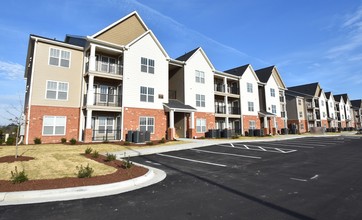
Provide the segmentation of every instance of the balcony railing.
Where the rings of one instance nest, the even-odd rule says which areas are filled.
[[[214,87],[215,91],[220,92],[226,93],[225,92],[225,86],[222,84],[214,84]]]
[[[240,108],[238,107],[229,107],[228,110],[229,110],[229,114],[240,115]]]
[[[214,84],[214,91],[225,93],[234,94],[238,95],[239,93],[239,88],[235,86],[232,86],[228,85],[227,87],[223,84]]]
[[[100,129],[98,130],[93,130],[92,139],[94,141],[105,141],[116,140],[120,140],[121,138],[121,130],[116,130],[104,129]]]
[[[236,87],[230,86],[232,87],[228,87],[228,93],[233,94],[234,94],[238,95],[239,93],[239,89],[240,88]]]
[[[95,92],[94,97],[93,105],[98,106],[102,106],[117,107],[121,107],[122,105],[122,97],[121,95],[107,94],[100,93],[96,93]],[[87,94],[85,94],[84,97],[84,105],[88,104],[87,103]]]
[[[96,61],[96,67],[95,71],[105,73],[117,75],[123,75],[123,65],[113,63],[109,63],[100,61]],[[88,73],[89,69],[89,62],[87,62],[86,65],[86,70]]]
[[[281,117],[285,118],[286,116],[286,112],[281,112]]]
[[[285,100],[284,96],[279,96],[280,102],[284,103],[285,101]]]
[[[312,115],[308,115],[307,117],[309,121],[315,120],[314,119],[314,117]]]
[[[226,114],[226,106],[215,106],[215,113],[220,114]]]

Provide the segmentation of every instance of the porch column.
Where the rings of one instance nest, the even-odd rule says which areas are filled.
[[[194,112],[191,112],[190,117],[191,115],[191,118],[190,129],[194,129],[195,127],[194,116]]]
[[[264,119],[264,129],[263,127],[264,131],[264,135],[265,135],[269,134],[269,130],[268,127],[269,127],[268,123],[267,116],[264,116],[263,121]]]
[[[225,78],[224,76],[223,81],[224,85],[225,93],[228,93],[227,80],[226,76]]]
[[[95,92],[93,88],[94,84],[94,77],[93,75],[89,75],[88,84],[87,99],[87,105],[90,106],[88,105],[93,105],[94,101],[94,94],[95,96],[94,92]]]
[[[277,128],[276,121],[276,117],[273,117],[273,130],[272,128],[273,135],[277,134]]]
[[[96,45],[92,44],[91,45],[90,51],[89,64],[89,70],[91,71],[95,71],[96,69]]]
[[[170,126],[168,127],[173,128],[174,128],[174,110],[170,110],[169,114],[170,122]]]
[[[91,129],[92,114],[92,110],[87,110],[87,114],[86,125],[86,129]]]
[[[91,142],[92,142],[93,136],[93,132],[91,127],[92,117],[92,110],[87,110],[86,127],[86,129],[84,131],[84,142],[88,143]]]
[[[174,120],[174,110],[170,110],[169,115],[169,127],[167,133],[167,139],[169,140],[173,140],[175,139],[175,135]]]

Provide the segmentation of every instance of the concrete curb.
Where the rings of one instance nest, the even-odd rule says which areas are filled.
[[[166,178],[166,174],[164,171],[151,167],[139,164],[136,165],[145,167],[149,169],[149,170],[145,175],[132,179],[125,181],[114,183],[91,186],[87,186],[67,188],[60,189],[40,190],[28,191],[12,192],[8,192],[0,193],[0,206],[38,203],[59,201],[63,201],[81,199],[98,197],[114,195],[134,190],[158,183],[159,182]]]

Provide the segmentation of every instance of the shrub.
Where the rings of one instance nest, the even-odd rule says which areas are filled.
[[[130,144],[130,142],[126,141],[125,143],[124,141],[124,146],[129,146]]]
[[[85,154],[89,154],[94,150],[90,147],[89,147],[85,149]]]
[[[238,139],[240,137],[238,135],[234,135],[230,138],[234,139]]]
[[[151,145],[155,144],[151,141],[149,141],[145,143],[147,144],[145,145]]]
[[[94,158],[98,158],[99,156],[99,152],[96,150],[94,150],[92,154],[93,159]]]
[[[66,138],[61,138],[61,143],[65,144],[67,140]]]
[[[11,171],[11,180],[13,184],[20,183],[27,181],[28,181],[28,178],[24,170],[20,172],[18,172],[17,167],[16,165],[15,167],[15,171]]]
[[[116,155],[114,154],[108,154],[107,152],[106,157],[106,161],[108,161],[108,162],[116,160]]]
[[[8,137],[7,142],[6,140],[6,145],[14,145],[15,141],[15,138],[13,137]]]
[[[92,177],[92,175],[94,171],[94,169],[89,166],[89,165],[88,163],[86,167],[84,167],[81,165],[80,167],[76,166],[77,171],[78,169],[77,177],[80,178],[88,178]]]
[[[41,138],[35,137],[37,138],[34,138],[33,142],[34,140],[34,144],[41,144]]]
[[[162,144],[166,142],[165,138],[163,138],[158,142]]]
[[[130,157],[125,158],[127,159],[123,159],[123,166],[127,169],[131,168],[133,165],[134,164],[130,161]]]
[[[71,145],[75,145],[77,142],[78,141],[74,138],[73,138],[69,141]]]

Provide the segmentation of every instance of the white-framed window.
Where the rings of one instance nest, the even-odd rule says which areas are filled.
[[[65,135],[66,127],[66,116],[43,116],[43,120],[42,133],[44,136],[57,135]]]
[[[139,130],[142,131],[148,131],[152,134],[154,133],[155,121],[154,117],[141,116],[139,119]]]
[[[327,117],[326,116],[326,112],[321,113],[323,114],[323,118]]]
[[[110,117],[99,117],[98,120],[98,132],[99,134],[103,134],[107,132],[108,133],[113,133],[114,127],[114,118]]]
[[[46,99],[61,100],[67,100],[68,98],[68,82],[62,82],[46,80]]]
[[[205,95],[197,94],[196,95],[196,106],[199,107],[205,107]]]
[[[275,114],[276,114],[276,105],[271,105],[272,109],[272,113]]]
[[[255,120],[249,120],[249,129],[256,129],[256,124]]]
[[[302,100],[300,99],[298,99],[298,105],[301,105],[302,104]]]
[[[334,107],[333,106],[332,102],[328,103],[330,104],[330,108]]]
[[[302,118],[303,116],[303,112],[301,110],[299,113],[299,117]]]
[[[270,93],[271,97],[275,97],[275,89],[274,88],[270,88]]]
[[[49,57],[49,65],[59,66],[63,67],[67,67],[67,69],[70,65],[70,51],[62,50],[60,49],[50,48]]]
[[[304,124],[302,122],[300,125],[300,129],[303,130],[304,130]]]
[[[147,58],[141,57],[141,72],[144,72],[154,74],[155,68],[155,61],[153,59],[149,59]]]
[[[248,111],[253,112],[254,112],[254,102],[250,102],[249,100],[248,105]]]
[[[199,133],[205,133],[206,131],[206,119],[201,118],[197,118],[196,121],[196,132]]]
[[[324,100],[321,100],[321,106],[324,106]]]
[[[205,82],[205,73],[202,71],[195,70],[195,80],[197,83],[201,83],[204,84]]]
[[[247,92],[249,93],[253,93],[253,84],[251,83],[247,83]]]
[[[140,89],[140,101],[143,102],[154,102],[154,88],[149,87],[145,87],[141,86]]]

